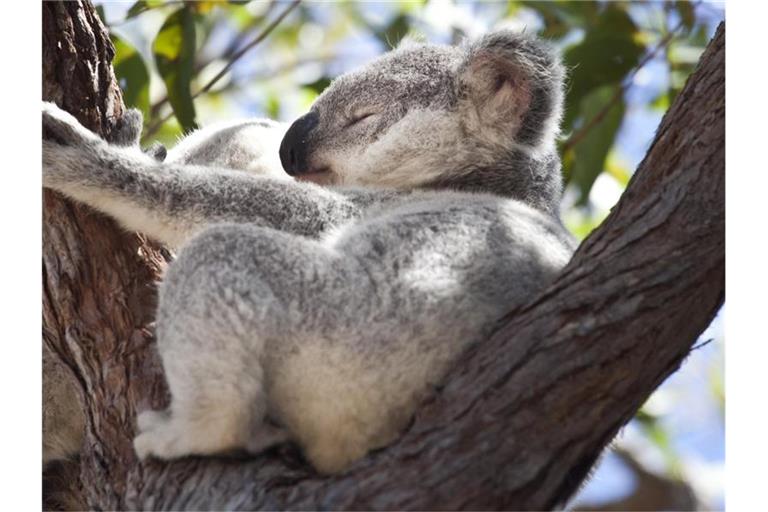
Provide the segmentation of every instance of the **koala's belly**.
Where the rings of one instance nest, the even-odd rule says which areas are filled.
[[[425,382],[419,382],[417,374],[407,369],[398,377],[398,371],[389,364],[371,357],[370,351],[354,349],[371,342],[360,332],[360,338],[341,340],[303,338],[295,343],[295,349],[289,352],[271,351],[265,364],[269,415],[289,430],[297,441],[305,448],[317,445],[338,445],[342,451],[351,446],[364,451],[389,443],[399,433],[412,413],[418,399],[418,391],[423,389]],[[431,361],[424,360],[412,363],[427,367],[431,366]]]

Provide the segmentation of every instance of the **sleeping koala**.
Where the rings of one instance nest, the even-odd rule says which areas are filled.
[[[43,105],[43,124],[50,138],[43,143],[44,184],[113,216],[124,225],[181,249],[161,285],[157,319],[157,344],[173,400],[168,410],[140,413],[135,448],[140,457],[173,458],[191,454],[206,455],[241,449],[256,452],[287,438],[298,443],[314,467],[324,474],[341,471],[373,449],[387,445],[401,433],[419,404],[469,345],[486,337],[499,319],[544,288],[571,257],[575,244],[557,217],[561,191],[560,167],[555,145],[562,105],[563,66],[553,48],[529,36],[501,30],[459,47],[409,43],[334,81],[306,114],[288,129],[278,150],[284,169],[299,181],[282,180],[183,162],[159,162],[134,150],[107,144],[53,105]]]

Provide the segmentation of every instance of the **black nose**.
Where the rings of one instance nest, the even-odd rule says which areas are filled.
[[[297,175],[308,171],[307,166],[307,141],[309,133],[318,123],[318,114],[311,112],[296,120],[290,127],[284,136],[280,146],[279,153],[281,162],[284,169],[289,175]]]

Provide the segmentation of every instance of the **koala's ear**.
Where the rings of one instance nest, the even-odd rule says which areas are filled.
[[[491,33],[468,45],[466,57],[458,69],[457,84],[460,101],[468,122],[479,128],[497,128],[501,137],[513,136],[518,143],[534,146],[554,141],[558,133],[562,106],[564,72],[558,53],[546,43],[525,34],[505,30]]]

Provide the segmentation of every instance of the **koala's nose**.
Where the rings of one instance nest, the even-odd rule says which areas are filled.
[[[307,141],[310,131],[319,123],[318,115],[312,111],[296,120],[290,127],[284,136],[279,149],[280,160],[285,171],[292,176],[309,171],[307,168]]]

